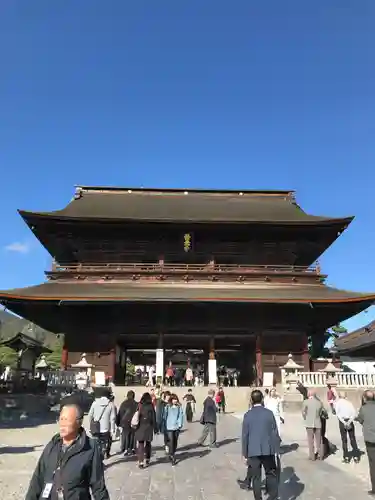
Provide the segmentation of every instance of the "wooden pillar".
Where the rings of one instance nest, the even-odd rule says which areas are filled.
[[[215,341],[214,337],[211,337],[209,343],[209,359],[213,360],[216,359],[215,352]]]
[[[156,369],[156,380],[158,384],[162,384],[163,382],[165,373],[164,372],[164,342],[163,333],[159,331],[158,337],[156,355],[155,365]]]
[[[210,385],[217,384],[217,363],[215,353],[215,340],[213,336],[211,338],[210,336],[209,347],[208,372],[208,384]]]
[[[256,381],[258,386],[261,386],[263,382],[263,366],[262,351],[261,340],[261,336],[259,333],[256,337],[256,373],[257,381]]]
[[[309,372],[310,370],[310,358],[308,346],[308,336],[307,334],[303,334],[302,343],[303,341],[302,356],[302,363],[305,372]]]
[[[114,346],[109,352],[109,356],[108,373],[108,377],[111,377],[112,381],[113,382],[114,382],[116,369],[116,349]]]
[[[61,369],[63,370],[67,370],[68,362],[68,356],[69,352],[65,342],[62,349],[61,362]]]

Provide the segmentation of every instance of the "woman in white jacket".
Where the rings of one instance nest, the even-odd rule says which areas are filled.
[[[265,402],[265,407],[271,411],[274,415],[277,425],[280,438],[281,436],[281,425],[284,421],[283,410],[283,404],[282,400],[278,395],[275,388],[270,390],[269,396]]]

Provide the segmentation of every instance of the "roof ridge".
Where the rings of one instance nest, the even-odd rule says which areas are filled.
[[[130,193],[164,193],[187,194],[191,193],[198,194],[220,194],[247,195],[270,196],[281,196],[294,198],[295,194],[295,190],[271,189],[223,189],[201,188],[171,188],[131,187],[101,186],[96,186],[76,185],[75,190],[76,194],[81,194],[93,192],[98,193],[116,193],[114,192],[123,193],[123,192]]]

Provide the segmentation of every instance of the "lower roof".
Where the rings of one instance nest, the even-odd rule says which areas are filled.
[[[199,286],[191,284],[182,285],[111,282],[104,281],[96,283],[64,282],[52,282],[24,288],[0,291],[0,301],[13,300],[38,301],[95,301],[122,302],[154,301],[183,302],[189,301],[200,302],[213,302],[220,301],[235,302],[313,303],[375,302],[375,293],[369,294],[352,292],[336,289],[319,284],[309,285],[301,284],[283,285],[263,284],[257,283],[253,285],[240,284],[231,286],[203,285]]]
[[[52,350],[43,345],[43,343],[32,337],[21,332],[19,332],[14,336],[4,341],[0,342],[0,345],[8,347],[18,351],[24,346],[30,349],[34,349],[36,351],[40,353],[52,353]]]
[[[367,325],[341,337],[336,340],[335,344],[337,348],[340,353],[345,352],[349,352],[367,347],[371,345],[375,344],[375,321],[373,321]]]

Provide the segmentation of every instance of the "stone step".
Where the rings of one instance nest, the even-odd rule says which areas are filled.
[[[226,408],[228,412],[244,412],[248,409],[250,397],[251,389],[250,387],[228,387],[224,389],[226,400]],[[133,390],[136,395],[136,399],[139,400],[144,392],[148,392],[151,388],[139,386],[129,387],[131,386],[116,386],[114,390],[116,406],[119,406],[120,402],[125,398],[128,391]],[[197,412],[207,396],[210,387],[204,386],[206,387],[192,387],[193,393],[197,403]],[[187,392],[189,387],[167,387],[166,390],[169,390],[173,393],[175,393],[181,401],[183,397]],[[213,389],[218,390],[214,386]]]

